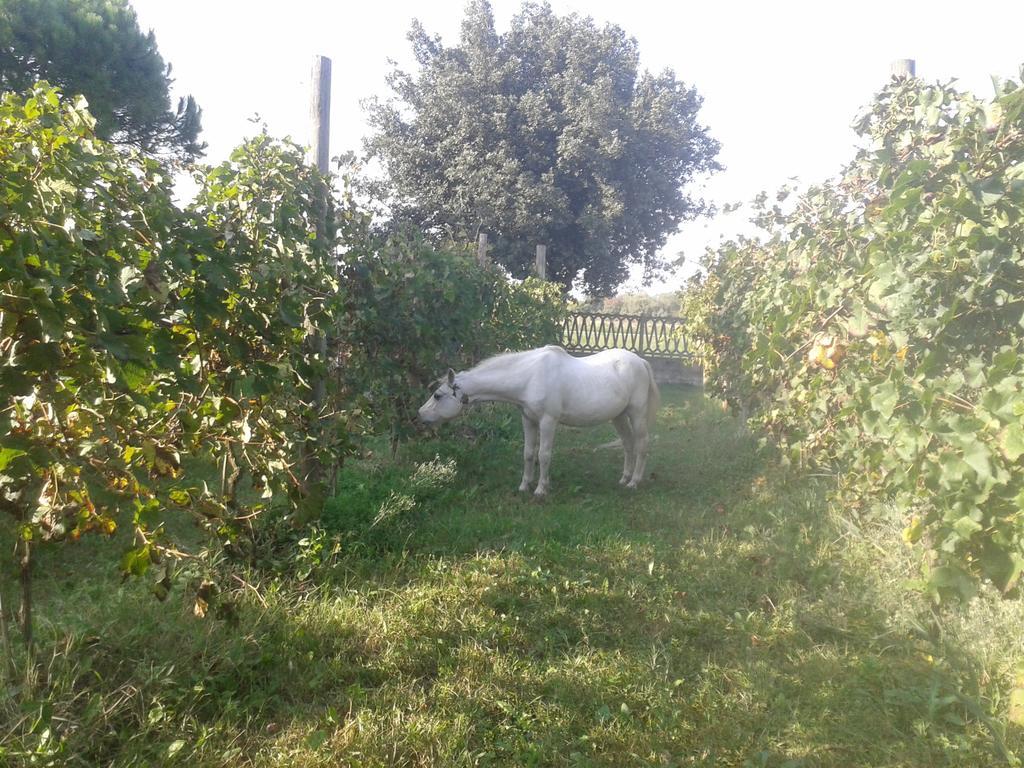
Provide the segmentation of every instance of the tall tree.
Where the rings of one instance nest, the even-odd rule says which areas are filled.
[[[695,175],[716,170],[719,145],[696,120],[702,99],[668,70],[656,75],[639,69],[638,44],[615,25],[598,26],[590,17],[556,15],[548,4],[525,3],[506,33],[498,34],[488,0],[472,0],[467,8],[458,45],[446,46],[415,20],[409,36],[418,69],[414,74],[395,68],[390,75],[391,97],[367,101],[366,108],[373,133],[366,143],[368,156],[380,159],[385,173],[374,189],[387,202],[395,221],[408,221],[435,233],[471,238],[484,230],[494,243],[493,256],[518,277],[528,273],[537,243],[548,245],[548,277],[568,286],[576,282],[593,294],[608,294],[627,277],[630,264],[642,264],[649,278],[667,267],[657,252],[680,224],[709,210],[684,190]]]
[[[143,34],[128,0],[1,0],[0,5],[0,90],[25,90],[41,79],[59,86],[68,94],[83,94],[88,101],[100,136],[118,143],[131,144],[149,153],[163,152],[183,159],[200,156],[205,146],[199,143],[201,111],[191,96],[179,100],[176,110],[172,109],[169,91],[171,67],[160,56],[153,31]]]

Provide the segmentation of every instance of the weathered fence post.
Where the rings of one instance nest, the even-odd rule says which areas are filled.
[[[916,64],[914,59],[897,59],[892,62],[890,67],[891,75],[895,77],[915,77],[916,71]]]
[[[487,255],[488,241],[488,237],[486,233],[480,233],[478,237],[477,252],[477,257],[478,265],[482,267],[487,265],[489,263],[489,259]]]
[[[536,245],[536,273],[538,278],[542,280],[546,280],[546,245]]]
[[[331,59],[317,55],[313,62],[311,81],[312,87],[310,106],[312,126],[311,158],[320,172],[326,177],[329,169],[331,78]],[[308,488],[322,482],[324,469],[317,454],[317,443],[322,436],[321,424],[326,398],[326,379],[322,373],[313,380],[313,404],[315,411],[307,425],[307,441],[303,447],[302,481]],[[324,182],[319,191],[316,212],[316,238],[321,246],[327,235],[328,198],[330,191]],[[327,363],[327,335],[313,328],[308,334],[307,342],[323,364]]]
[[[327,175],[329,168],[330,118],[331,84],[331,59],[320,55],[314,57],[312,72],[312,88],[310,108],[312,124],[311,158],[315,163],[320,172]]]

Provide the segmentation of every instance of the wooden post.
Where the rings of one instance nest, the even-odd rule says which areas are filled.
[[[916,73],[916,64],[914,59],[898,59],[891,62],[891,75],[895,77],[915,77]]]
[[[478,263],[481,267],[485,266],[489,263],[489,259],[487,255],[488,241],[488,237],[486,233],[480,233],[478,238],[477,253],[477,259]]]
[[[311,158],[321,173],[327,174],[329,169],[330,113],[331,89],[331,59],[319,55],[314,57],[312,72],[312,89],[310,107],[312,131]]]
[[[537,245],[536,250],[536,275],[542,280],[546,280],[546,245]]]
[[[327,175],[329,171],[331,76],[331,59],[319,55],[314,57],[311,80],[312,88],[310,106],[310,115],[312,124],[311,159],[322,174]],[[315,410],[306,428],[311,437],[303,447],[302,480],[308,492],[323,481],[324,468],[316,454],[317,444],[323,433],[320,423],[326,400],[326,383],[323,376],[317,376],[313,383],[313,406]],[[320,191],[316,214],[316,240],[326,239],[329,189],[324,185]],[[327,364],[327,339],[324,333],[314,330],[307,337],[307,343],[323,364]]]
[[[332,63],[329,57],[315,55],[311,73],[311,92],[310,107],[311,129],[310,160],[325,177],[329,173],[330,153],[330,116]],[[327,225],[329,190],[324,186],[320,191],[316,223],[318,239],[326,237]]]

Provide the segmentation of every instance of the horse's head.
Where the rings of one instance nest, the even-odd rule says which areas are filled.
[[[418,413],[420,421],[426,424],[439,424],[455,418],[460,414],[464,406],[469,402],[469,398],[456,381],[456,375],[454,369],[449,369],[446,376],[441,378],[437,383],[438,385],[431,396],[421,407]]]

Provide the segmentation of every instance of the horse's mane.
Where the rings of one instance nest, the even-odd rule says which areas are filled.
[[[497,366],[509,363],[526,362],[526,358],[535,356],[540,352],[550,350],[565,351],[557,345],[550,345],[542,348],[516,352],[508,352],[490,357],[473,366],[472,371],[485,371]]]

